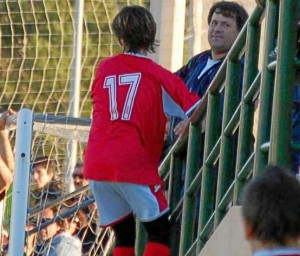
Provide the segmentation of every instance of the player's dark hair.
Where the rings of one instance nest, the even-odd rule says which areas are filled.
[[[244,219],[251,228],[255,239],[262,242],[271,242],[283,246],[287,245],[289,239],[295,239],[299,238],[300,234],[300,182],[288,171],[276,166],[268,166],[263,172],[263,173],[248,184],[245,189],[243,196],[243,202],[242,211]]]
[[[248,18],[248,14],[246,10],[240,4],[236,2],[226,1],[222,1],[220,2],[214,3],[212,7],[210,8],[207,20],[208,20],[208,24],[210,24],[212,17],[214,13],[219,14],[221,14],[226,17],[230,17],[235,18],[238,30],[239,31],[241,30]]]
[[[146,8],[139,6],[126,6],[120,11],[114,19],[112,25],[113,30],[119,41],[123,41],[125,44],[125,50],[131,52],[136,53],[142,50],[150,52],[155,52],[155,47],[158,45],[155,39],[156,31],[156,24],[152,15]]]

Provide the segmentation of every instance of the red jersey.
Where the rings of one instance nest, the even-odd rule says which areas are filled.
[[[125,54],[120,54],[102,61],[99,65],[92,88],[93,116],[92,123],[85,155],[84,175],[88,179],[99,181],[112,181],[153,185],[162,183],[158,173],[159,160],[162,152],[165,129],[166,119],[163,109],[162,88],[187,112],[199,99],[197,95],[189,92],[182,80],[157,64],[150,59],[139,55]]]

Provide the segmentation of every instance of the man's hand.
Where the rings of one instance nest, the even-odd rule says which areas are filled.
[[[8,110],[0,114],[0,131],[1,131],[5,130],[6,122],[8,117],[15,114],[16,112],[11,109]]]
[[[175,128],[174,129],[174,133],[178,136],[181,134],[188,123],[189,121],[189,119],[185,119],[187,120],[184,120],[177,124]]]

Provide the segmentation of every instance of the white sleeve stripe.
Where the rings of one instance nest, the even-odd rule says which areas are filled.
[[[187,119],[187,116],[186,116],[184,111],[171,97],[165,90],[162,86],[162,91],[163,103],[164,113],[168,116],[174,117],[178,117],[184,120],[185,119]]]
[[[201,103],[201,99],[199,100],[189,109],[184,113],[188,116],[194,111],[194,109]]]

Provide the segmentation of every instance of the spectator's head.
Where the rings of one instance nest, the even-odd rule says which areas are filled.
[[[50,157],[47,156],[43,156],[45,157],[37,158],[33,164],[32,169],[32,180],[35,185],[39,189],[43,188],[46,184],[53,180],[55,175],[56,167],[55,161],[48,158]]]
[[[141,6],[125,6],[117,15],[113,21],[112,26],[114,33],[118,39],[120,44],[124,47],[124,51],[136,53],[143,52],[154,52],[156,44],[155,38],[156,32],[156,24],[152,15],[147,9]]]
[[[59,208],[59,212],[57,206],[56,207],[50,208],[45,209],[42,213],[41,220],[41,224],[52,220],[56,217],[58,213],[60,217],[54,222],[41,229],[40,234],[41,240],[45,241],[51,238],[60,233],[65,232],[72,234],[76,232],[79,224],[79,219],[76,215],[70,214],[70,216],[63,218],[61,218],[63,214],[67,214],[65,213],[70,209],[66,207]]]
[[[41,239],[41,240],[45,241],[55,236],[60,230],[60,225],[57,223],[59,222],[54,222],[41,229],[39,234]],[[49,209],[45,209],[42,213],[41,220],[41,224],[42,224],[51,220],[56,216],[57,210],[56,208],[47,208]]]
[[[74,215],[74,213],[70,213],[71,208],[75,206],[74,204],[69,204],[70,201],[71,203],[71,200],[68,201],[60,208],[59,212],[60,216],[64,216],[65,217],[59,220],[61,221],[58,221],[58,225],[60,229],[59,232],[59,233],[63,232],[67,232],[72,235],[77,233],[77,230],[78,232],[80,226],[79,224],[80,221],[77,215],[78,214],[78,210]]]
[[[267,247],[276,247],[293,246],[297,245],[297,241],[300,237],[300,182],[289,172],[279,167],[273,166],[268,166],[262,174],[253,180],[246,186],[243,196],[242,212],[245,225],[245,231],[246,237],[251,243],[254,250],[261,249]]]
[[[88,185],[88,181],[84,178],[83,169],[83,164],[82,162],[78,162],[75,167],[74,170],[73,175],[72,173],[73,181],[74,185],[76,190],[80,188],[81,187]]]
[[[225,57],[228,52],[233,44],[243,26],[248,18],[247,11],[239,4],[235,2],[228,1],[221,1],[221,2],[214,3],[209,12],[208,19],[209,30],[208,28],[208,40],[212,50],[213,58],[221,58]]]

